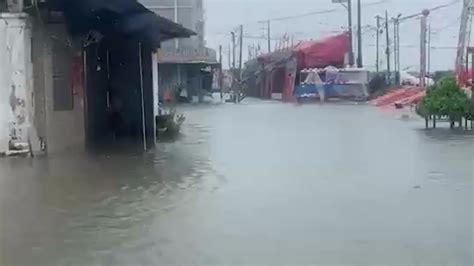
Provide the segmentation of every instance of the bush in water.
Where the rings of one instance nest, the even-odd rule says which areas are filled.
[[[427,94],[423,99],[417,111],[422,117],[429,118],[432,116],[444,116],[449,117],[450,121],[458,121],[463,117],[467,118],[472,116],[472,110],[470,101],[468,97],[460,88],[454,78],[448,77],[449,78],[444,78],[434,86],[428,90]]]

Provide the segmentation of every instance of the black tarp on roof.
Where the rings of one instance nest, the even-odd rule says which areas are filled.
[[[154,46],[158,47],[160,42],[174,38],[185,38],[196,34],[195,33],[179,24],[173,22],[160,16],[149,10],[135,0],[50,0],[49,2],[53,10],[61,11],[64,15],[69,31],[73,34],[85,34],[92,30],[97,31],[106,36],[121,35],[129,35],[151,43]]]

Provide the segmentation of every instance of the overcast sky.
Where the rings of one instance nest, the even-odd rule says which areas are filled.
[[[331,0],[204,0],[206,8],[206,38],[208,47],[215,48],[222,44],[225,53],[230,42],[230,31],[237,28],[238,24],[244,24],[245,35],[260,36],[264,35],[264,25],[257,21],[281,17],[296,16],[296,18],[272,21],[272,37],[280,37],[286,33],[294,35],[296,40],[316,39],[333,34],[347,25],[347,14],[343,6],[331,3]],[[457,1],[457,3],[432,13],[429,19],[433,33],[432,38],[432,55],[431,66],[432,70],[447,69],[452,69],[454,66],[457,42],[462,5],[462,1]],[[451,0],[362,0],[363,10],[363,18],[362,25],[370,25],[375,26],[375,16],[384,14],[385,10],[389,10],[389,16],[404,15],[410,15],[420,12],[425,8],[430,8],[455,1]],[[400,28],[401,38],[401,60],[402,68],[411,67],[412,71],[419,68],[419,48],[420,20],[413,19],[403,23]],[[368,31],[363,35],[364,60],[367,67],[375,67],[375,31]],[[264,40],[252,39],[245,39],[244,46],[260,44],[263,50],[267,47]],[[295,15],[334,9],[336,7],[337,11],[324,14],[299,17]],[[383,38],[380,43],[385,47],[385,39]],[[354,25],[357,18],[354,12]],[[392,36],[393,27],[389,31]],[[248,53],[244,51],[244,59]],[[223,64],[227,66],[227,59]]]

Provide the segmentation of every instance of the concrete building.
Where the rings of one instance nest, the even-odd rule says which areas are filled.
[[[188,91],[188,96],[196,95],[200,89],[211,89],[212,80],[212,76],[200,70],[210,66],[215,68],[219,67],[217,58],[216,51],[206,47],[205,40],[205,25],[203,0],[138,0],[146,7],[158,14],[196,32],[196,35],[186,39],[177,39],[169,41],[163,43],[159,58],[160,86],[162,92],[165,90],[177,90],[177,88],[184,88]]]
[[[156,15],[134,1],[119,1],[125,5],[110,12],[107,5],[103,6],[101,1],[86,3],[95,7],[83,7],[84,2],[73,0],[60,0],[67,5],[63,11],[51,8],[47,1],[0,0],[0,104],[0,154],[29,152],[40,153],[51,153],[74,149],[83,149],[89,144],[119,136],[151,147],[155,140],[155,117],[158,112],[158,78],[156,49],[163,40],[190,36],[195,33]],[[139,20],[143,28],[132,27]],[[116,107],[112,106],[117,102],[121,103]],[[74,16],[75,21],[67,20]]]

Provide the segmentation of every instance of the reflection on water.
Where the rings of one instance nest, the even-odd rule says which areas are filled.
[[[263,103],[250,100],[241,105],[185,107],[181,110],[186,114],[185,137],[176,143],[159,145],[155,151],[144,154],[127,150],[118,150],[111,152],[69,154],[33,159],[5,158],[0,161],[0,225],[1,265],[182,265],[189,264],[240,265],[244,264],[277,265],[313,264],[334,265],[473,265],[473,217],[474,135],[464,132],[419,130],[425,123],[417,119],[401,120],[366,106],[338,105],[309,105],[297,106],[270,102]]]

